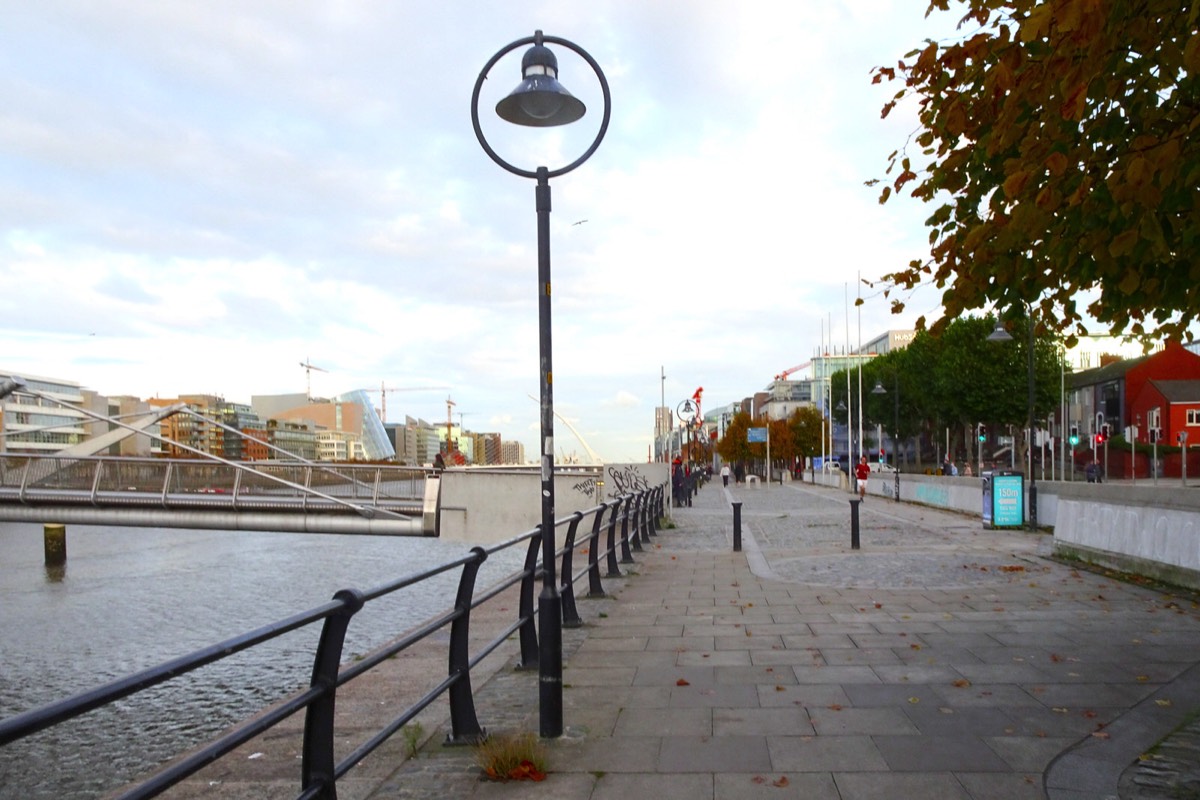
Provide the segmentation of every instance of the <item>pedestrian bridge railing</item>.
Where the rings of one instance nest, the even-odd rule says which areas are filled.
[[[390,465],[272,461],[225,463],[206,460],[114,457],[71,457],[0,454],[0,503],[11,504],[195,510],[331,512],[376,512],[409,515],[421,514],[425,481],[431,469]]]
[[[457,560],[366,590],[349,588],[337,591],[329,602],[75,696],[0,721],[0,747],[70,720],[310,625],[321,624],[309,686],[268,707],[211,742],[174,760],[154,775],[113,795],[124,800],[154,797],[302,710],[305,714],[298,798],[331,800],[337,796],[336,782],[441,696],[449,697],[450,728],[446,743],[475,743],[487,736],[477,717],[471,683],[471,671],[516,632],[519,637],[521,667],[537,667],[539,658],[535,585],[541,574],[540,526],[491,547],[476,547]],[[559,577],[563,627],[581,626],[573,587],[586,575],[589,597],[603,596],[603,577],[620,577],[620,563],[634,563],[633,555],[657,533],[658,522],[665,514],[665,486],[625,495],[555,522],[556,532],[565,527],[564,545],[554,554],[561,562]],[[435,687],[341,759],[335,757],[335,699],[343,686],[449,625],[448,674]],[[397,639],[354,662],[343,664],[343,641],[356,613],[371,603],[452,570],[460,570],[454,606],[426,620]],[[490,641],[470,653],[470,613],[512,587],[519,587],[517,616]],[[491,554],[525,546],[524,567],[481,590],[474,586],[479,567]],[[107,740],[120,746],[120,731],[107,731]],[[587,565],[576,569],[574,555],[587,554]]]

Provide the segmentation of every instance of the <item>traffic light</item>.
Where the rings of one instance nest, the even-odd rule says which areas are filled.
[[[1109,426],[1107,423],[1101,425],[1095,439],[1096,444],[1102,444],[1108,440],[1109,436]]]
[[[985,443],[987,440],[987,429],[983,424],[979,424],[977,428],[977,440],[981,443]]]
[[[1157,443],[1161,437],[1161,433],[1160,429],[1151,427],[1148,432],[1149,436],[1149,441],[1152,443]]]
[[[1078,425],[1071,425],[1070,427],[1069,444],[1073,447],[1079,444],[1079,432]]]

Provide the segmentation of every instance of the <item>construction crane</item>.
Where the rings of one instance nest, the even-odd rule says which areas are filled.
[[[328,370],[312,365],[307,356],[304,361],[300,362],[300,366],[304,368],[306,372],[306,397],[310,403],[312,399],[311,386],[311,372],[314,370],[321,372],[328,373]]]
[[[382,381],[379,389],[370,389],[364,390],[373,394],[378,393],[381,397],[381,417],[383,422],[387,424],[387,417],[386,398],[388,393],[397,392],[434,391],[448,390],[450,388],[445,386],[425,387],[387,387]]]
[[[811,366],[812,362],[808,361],[788,368],[775,376],[775,381],[785,380],[793,373]]]

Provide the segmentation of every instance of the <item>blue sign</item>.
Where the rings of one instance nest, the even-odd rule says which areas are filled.
[[[1023,475],[1019,473],[1013,474],[994,474],[991,479],[993,508],[992,523],[995,527],[1021,527],[1024,523],[1024,496]]]
[[[766,443],[768,440],[768,429],[764,427],[760,428],[751,428],[747,429],[747,443]]]

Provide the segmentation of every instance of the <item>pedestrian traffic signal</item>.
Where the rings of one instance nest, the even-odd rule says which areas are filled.
[[[977,440],[981,443],[985,443],[987,440],[987,432],[986,428],[983,424],[979,424],[977,430]]]
[[[1079,441],[1079,432],[1078,425],[1071,425],[1069,438],[1068,440],[1072,447],[1078,445]]]
[[[1095,437],[1095,441],[1097,445],[1102,444],[1108,439],[1109,432],[1109,428],[1108,424],[1102,424]]]

